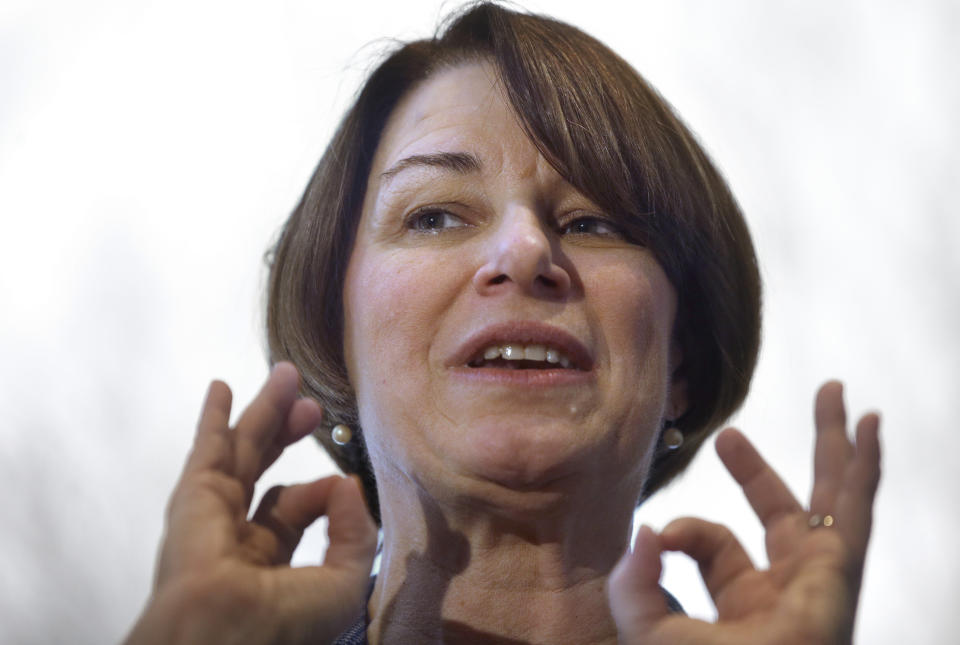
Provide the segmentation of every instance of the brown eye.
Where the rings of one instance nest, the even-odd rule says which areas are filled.
[[[623,232],[616,225],[609,221],[598,217],[580,217],[566,224],[560,228],[560,235],[566,235],[570,234],[577,235],[591,235],[621,237]]]
[[[435,232],[445,229],[456,228],[464,226],[465,224],[462,219],[448,212],[440,210],[432,210],[415,213],[409,222],[409,228],[416,231]]]

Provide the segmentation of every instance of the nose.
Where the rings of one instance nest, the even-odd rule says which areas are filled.
[[[480,295],[491,295],[514,288],[534,297],[558,299],[566,296],[570,290],[571,278],[568,271],[556,263],[549,231],[533,209],[515,208],[505,213],[499,220],[487,247],[485,260],[473,276],[473,285]]]

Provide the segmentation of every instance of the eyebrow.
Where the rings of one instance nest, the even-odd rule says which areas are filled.
[[[413,155],[402,159],[380,175],[382,180],[388,180],[406,169],[416,167],[434,167],[453,171],[464,174],[478,172],[482,169],[482,163],[475,155],[465,152],[442,152],[420,155]]]

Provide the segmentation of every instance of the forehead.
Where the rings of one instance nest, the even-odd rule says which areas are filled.
[[[501,84],[493,68],[485,61],[459,65],[439,71],[411,91],[400,101],[388,120],[374,159],[374,169],[382,169],[409,155],[434,152],[440,149],[470,149],[491,140],[490,135],[495,133],[501,139],[526,142],[527,137],[503,95]]]

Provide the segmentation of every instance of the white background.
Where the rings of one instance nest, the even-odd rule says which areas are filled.
[[[5,0],[0,6],[0,614],[0,641],[7,643],[114,643],[127,631],[146,598],[166,498],[189,445],[196,412],[209,378],[220,377],[232,384],[238,404],[249,400],[265,373],[261,327],[262,255],[296,200],[359,79],[391,37],[423,37],[453,5],[436,2],[278,2]],[[844,378],[852,411],[882,410],[885,468],[859,618],[858,643],[944,643],[958,634],[958,436],[955,415],[960,373],[960,226],[957,219],[960,10],[952,1],[645,1],[527,2],[525,6],[565,19],[605,41],[655,83],[700,136],[732,183],[754,232],[766,286],[764,347],[751,396],[737,420],[800,495],[809,490],[812,394],[821,380]],[[684,478],[643,507],[640,519],[658,527],[677,515],[695,514],[730,523],[762,562],[762,534],[710,448],[705,450]],[[269,482],[313,478],[332,468],[316,447],[305,440],[266,475]],[[697,616],[712,612],[693,568],[679,557],[670,557],[664,584]],[[323,529],[312,532],[296,556],[299,563],[320,558]]]

